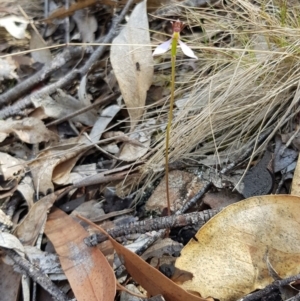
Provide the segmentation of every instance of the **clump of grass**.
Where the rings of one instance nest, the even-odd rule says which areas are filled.
[[[177,95],[177,101],[181,101],[181,107],[174,110],[174,119],[170,139],[169,157],[171,162],[184,159],[192,159],[196,161],[206,155],[215,154],[216,164],[221,156],[233,159],[240,154],[263,132],[272,126],[273,130],[264,144],[254,150],[253,155],[258,153],[272,137],[299,109],[300,73],[300,5],[293,5],[284,0],[272,1],[245,1],[229,0],[223,7],[207,9],[196,9],[186,8],[185,17],[194,32],[188,44],[195,46],[199,60],[196,64],[196,70],[186,76],[182,74],[176,78]],[[144,172],[148,175],[149,179],[164,165],[164,137],[154,145],[155,151],[153,156],[149,158],[144,168]],[[197,32],[198,28],[202,28],[202,32]],[[183,62],[177,62],[179,68]]]

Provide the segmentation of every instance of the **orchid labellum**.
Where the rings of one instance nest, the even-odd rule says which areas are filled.
[[[182,22],[179,20],[172,22],[172,24],[173,34],[171,39],[157,46],[157,47],[153,53],[153,56],[158,55],[160,55],[168,51],[172,43],[172,55],[176,55],[176,50],[174,54],[173,48],[177,49],[177,44],[178,42],[182,50],[185,55],[192,58],[197,59],[197,57],[194,53],[190,47],[180,40],[180,33],[184,26]],[[174,45],[176,47],[173,47],[173,43]]]

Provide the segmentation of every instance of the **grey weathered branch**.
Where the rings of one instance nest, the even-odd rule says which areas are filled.
[[[193,225],[198,224],[202,225],[206,223],[209,219],[219,212],[221,210],[215,210],[211,209],[209,210],[205,210],[200,212],[162,217],[140,221],[132,223],[111,229],[105,230],[114,238],[126,235],[138,233],[144,233],[157,230],[163,229],[167,229],[176,227],[180,227],[188,225]],[[85,243],[90,246],[95,245],[108,239],[104,234],[99,233],[90,236],[85,239]]]
[[[254,301],[261,300],[266,296],[271,294],[275,291],[276,291],[281,287],[285,286],[289,286],[292,283],[300,280],[300,274],[298,274],[286,278],[281,280],[277,280],[272,283],[268,285],[264,288],[256,292],[252,293],[241,299],[243,301]],[[293,301],[296,301],[300,299],[300,294],[298,293],[297,295],[287,300]]]

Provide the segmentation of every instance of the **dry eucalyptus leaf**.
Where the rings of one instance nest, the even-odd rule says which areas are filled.
[[[25,257],[25,254],[24,247],[20,241],[17,237],[9,233],[2,232],[0,236],[0,247],[6,248],[7,249],[11,249],[18,253],[20,256]]]
[[[136,161],[138,159],[144,156],[148,151],[150,146],[152,134],[155,132],[153,125],[157,124],[153,119],[149,119],[140,124],[135,128],[135,132],[131,133],[128,138],[132,142],[124,143],[122,146],[121,150],[119,154],[119,159],[128,162]],[[126,142],[126,140],[123,141]]]
[[[298,157],[299,152],[294,150],[295,149],[287,148],[286,144],[284,144],[280,138],[280,136],[276,136],[275,139],[275,148],[273,161],[274,161],[273,165],[274,173],[281,171],[286,173],[289,168],[294,163]]]
[[[26,143],[33,144],[51,140],[57,140],[57,136],[53,132],[49,131],[41,120],[32,117],[28,117],[21,120],[0,120],[0,131],[2,142],[9,134],[13,133],[22,141]]]
[[[92,97],[91,95],[87,93],[86,89],[87,83],[87,74],[83,76],[80,82],[79,88],[78,91],[78,98],[82,104],[85,104],[87,106],[91,104]]]
[[[83,202],[83,203],[79,205],[76,209],[72,211],[71,216],[75,217],[76,215],[80,215],[89,219],[90,220],[92,220],[96,218],[105,214],[104,210],[102,208],[102,204],[95,200],[91,200],[89,201]]]
[[[46,221],[48,212],[57,198],[59,194],[63,192],[63,190],[61,190],[48,195],[41,199],[32,206],[27,214],[20,224],[16,227],[14,231],[14,235],[19,238],[23,245],[33,245],[35,242],[43,226]]]
[[[35,186],[38,191],[46,195],[50,190],[53,191],[54,187],[53,182],[62,185],[73,182],[76,178],[70,176],[71,171],[80,157],[85,154],[85,151],[92,147],[91,143],[98,142],[103,132],[111,121],[119,111],[120,107],[116,105],[111,105],[102,111],[101,115],[96,122],[93,127],[90,134],[90,140],[83,136],[79,138],[71,138],[41,152],[38,156],[36,160],[30,163],[31,171]]]
[[[11,179],[5,182],[1,181],[0,184],[0,199],[5,199],[3,198],[11,197],[16,190],[17,190],[18,184],[18,180],[16,179]]]
[[[14,178],[24,171],[24,161],[13,157],[8,154],[0,152],[0,168],[1,174],[4,180],[9,180]]]
[[[207,205],[212,209],[216,209],[228,206],[241,200],[244,199],[241,194],[240,194],[236,191],[233,192],[231,189],[225,189],[225,188],[218,191],[210,191],[205,194],[203,198],[203,203]]]
[[[112,143],[105,145],[101,146],[102,149],[109,153],[117,155],[115,154],[117,154],[121,151],[120,150],[117,144],[113,142],[114,143]]]
[[[45,42],[40,35],[39,35],[33,30],[31,30],[30,49],[33,50],[34,50],[38,49],[40,50],[34,51],[31,52],[31,56],[35,62],[38,62],[47,65],[51,63],[52,59],[52,55],[50,50],[45,48],[47,46]],[[44,48],[42,49],[39,48]]]
[[[91,248],[85,245],[84,238],[89,234],[83,227],[70,216],[56,207],[49,216],[45,229],[46,234],[54,246],[60,260],[61,265],[66,275],[74,293],[76,300],[81,301],[87,300],[92,301],[113,301],[116,293],[116,279],[113,271],[105,257],[98,248]]]
[[[133,130],[143,114],[147,91],[152,83],[153,71],[153,61],[151,49],[150,44],[149,26],[148,25],[146,1],[144,1],[136,5],[130,17],[129,21],[125,27],[113,41],[111,48],[111,52],[110,57],[113,69],[120,87],[124,101],[127,107],[131,122],[131,130]]]
[[[236,300],[257,289],[263,288],[274,281],[268,270],[267,258],[280,277],[283,278],[300,273],[299,261],[300,257],[300,233],[298,229],[300,220],[300,197],[288,195],[268,195],[253,197],[229,206],[213,218],[199,230],[196,236],[197,240],[191,240],[183,249],[180,256],[176,261],[176,267],[190,272],[194,275],[193,279],[182,284],[184,289],[200,293],[202,297],[211,296],[222,301]]]
[[[86,177],[94,175],[98,173],[98,168],[95,162],[91,164],[86,164],[78,165],[72,168],[72,170],[68,175],[68,179],[69,183],[74,183],[81,180]],[[56,184],[56,179],[55,182]]]
[[[86,106],[86,104],[75,98],[70,95],[66,94],[63,90],[57,89],[56,93],[50,97],[49,95],[45,95],[42,97],[36,98],[32,97],[31,99],[36,109],[40,107],[43,108],[45,115],[52,118],[57,119],[64,117]],[[78,115],[69,119],[75,122],[79,122],[89,126],[92,126],[95,122],[97,118],[96,110],[92,109],[87,112]]]
[[[87,148],[86,144],[90,142],[83,136],[80,138],[76,138],[78,137],[68,139],[50,148],[46,149],[39,153],[36,159],[29,164],[34,184],[36,190],[46,195],[50,191],[54,191],[54,186],[52,182],[54,180],[61,184],[64,184],[63,181],[68,181],[68,175],[76,163],[79,158],[84,154]]]
[[[76,155],[77,156],[71,157],[55,166],[53,170],[52,177],[52,179],[55,184],[62,185],[71,184],[72,182],[70,175],[73,168],[79,159],[84,155],[85,151],[83,150]]]
[[[63,24],[65,21],[65,19],[60,19],[56,18],[58,19],[53,19],[51,23],[49,23],[44,34],[44,35],[46,38],[49,37],[56,31],[60,24]],[[54,0],[49,0],[48,3],[49,15],[50,15],[55,12],[58,8],[59,7],[55,2]]]
[[[25,252],[24,247],[17,237],[9,233],[2,232],[0,236],[0,247],[13,250],[18,253],[21,257],[25,258]],[[29,283],[30,282],[26,281],[26,277],[22,277],[22,284],[23,296],[24,296],[24,292],[28,293],[27,295],[31,296],[28,292],[29,290]],[[13,260],[8,256],[5,256],[3,259],[2,265],[5,263],[9,265],[13,265],[15,264]],[[5,278],[13,276],[8,274],[9,275],[5,275]],[[25,299],[27,298],[24,297],[23,300],[30,300],[30,298]],[[14,284],[17,286],[18,281]],[[3,278],[1,278],[1,283],[3,280]],[[0,268],[4,268],[2,267],[0,266]]]
[[[29,208],[31,208],[33,206],[34,202],[34,196],[35,192],[32,178],[28,175],[26,175],[20,182],[18,185],[17,190],[22,196],[23,199],[25,200],[28,207]]]
[[[120,301],[143,301],[143,299],[141,298],[139,298],[130,294],[125,291],[121,291],[120,297]],[[128,290],[138,295],[139,293],[141,296],[141,293],[136,286],[132,284],[129,284],[125,286]]]
[[[1,300],[6,301],[17,300],[20,290],[20,285],[21,275],[13,270],[13,266],[6,264],[2,259],[0,262],[0,292],[6,292],[1,295]],[[16,251],[22,256],[24,256],[24,250],[23,246],[19,240],[13,235],[6,233],[2,232],[0,236],[0,241],[1,246],[4,246],[12,248]],[[13,263],[11,259],[8,261]],[[8,258],[5,258],[6,263]]]
[[[14,62],[11,58],[3,58],[5,59],[0,59],[0,81],[1,81],[5,79],[14,79],[18,78],[18,76],[15,72],[16,66]]]
[[[28,159],[31,155],[32,149],[31,151],[30,147],[20,141],[20,142],[18,141],[5,145],[2,147],[0,149],[2,152],[11,154],[12,156],[16,158],[25,160]]]
[[[120,111],[121,107],[117,105],[111,105],[104,109],[101,113],[101,114],[95,123],[90,133],[91,142],[93,143],[97,143],[107,126],[112,120],[119,111]]]
[[[95,41],[94,33],[97,29],[97,23],[96,19],[94,15],[91,15],[87,9],[81,9],[83,10],[78,10],[73,14],[73,18],[75,21],[80,32],[82,40],[85,43],[91,43]]]
[[[148,151],[150,146],[150,141],[151,143],[150,137],[148,138],[144,141],[144,136],[141,136],[142,132],[138,133],[132,133],[129,137],[130,139],[134,139],[139,142],[143,144],[143,146],[135,145],[134,145],[130,143],[125,143],[123,146],[119,155],[119,159],[124,161],[129,162],[135,161],[145,155]]]

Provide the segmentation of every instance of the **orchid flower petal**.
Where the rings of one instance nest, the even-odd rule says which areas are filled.
[[[158,55],[160,55],[168,51],[170,47],[172,41],[172,37],[171,39],[157,46],[154,52],[153,51],[153,56]]]
[[[180,40],[178,40],[178,41],[183,52],[186,56],[196,59],[198,59],[197,57],[189,46],[188,46]]]

